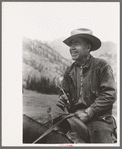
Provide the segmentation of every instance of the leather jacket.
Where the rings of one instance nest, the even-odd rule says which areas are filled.
[[[111,115],[112,113],[112,109],[114,101],[115,103],[116,97],[116,86],[113,75],[111,67],[105,60],[98,58],[94,58],[91,54],[90,56],[86,63],[83,67],[83,101],[81,102],[79,102],[79,96],[77,93],[77,65],[75,61],[71,66],[69,66],[64,74],[64,77],[62,83],[62,88],[63,88],[65,92],[70,94],[70,102],[71,106],[70,113],[75,112],[80,109],[84,109],[87,114],[89,119],[99,117],[97,116]]]

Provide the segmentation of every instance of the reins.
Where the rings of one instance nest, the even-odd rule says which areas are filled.
[[[66,114],[66,116],[64,117],[59,121],[52,126],[38,138],[31,144],[33,144],[37,143],[37,142],[48,134],[53,130],[54,130],[54,128],[58,126],[60,123],[66,119],[75,115],[74,113],[70,114]]]

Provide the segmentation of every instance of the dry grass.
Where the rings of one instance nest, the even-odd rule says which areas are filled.
[[[32,118],[41,123],[44,123],[48,121],[49,119],[49,109],[51,106],[51,113],[53,117],[56,117],[60,112],[61,114],[62,110],[56,106],[56,104],[58,100],[58,95],[49,95],[38,93],[34,91],[30,91],[26,90],[25,91],[23,95],[23,113],[27,115]],[[117,106],[115,102],[113,109],[113,114],[116,119],[117,116]]]
[[[48,121],[49,117],[48,112],[49,114],[49,109],[51,106],[51,113],[53,117],[55,117],[60,113],[62,112],[61,109],[56,106],[56,104],[58,100],[58,95],[48,95],[39,93],[32,91],[25,90],[24,94],[23,95],[23,113],[27,115],[32,118],[41,123],[46,123],[44,122]]]

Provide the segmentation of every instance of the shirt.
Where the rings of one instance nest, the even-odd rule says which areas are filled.
[[[83,68],[89,59],[90,57],[90,55],[88,55],[86,59],[86,62],[82,65],[78,65],[76,61],[76,64],[77,68],[76,70],[77,72],[76,71],[77,75],[77,96],[79,96],[79,100],[78,103],[83,103]]]

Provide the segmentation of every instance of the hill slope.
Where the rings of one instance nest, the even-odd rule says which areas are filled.
[[[32,40],[27,38],[23,38],[23,80],[27,80],[29,74],[32,77],[37,76],[35,77],[39,79],[42,76],[52,79],[56,76],[61,76],[67,67],[67,66],[71,64],[71,61],[66,58],[65,58],[58,52],[52,48],[51,47],[51,46],[46,43],[42,43],[41,41],[37,40]]]

